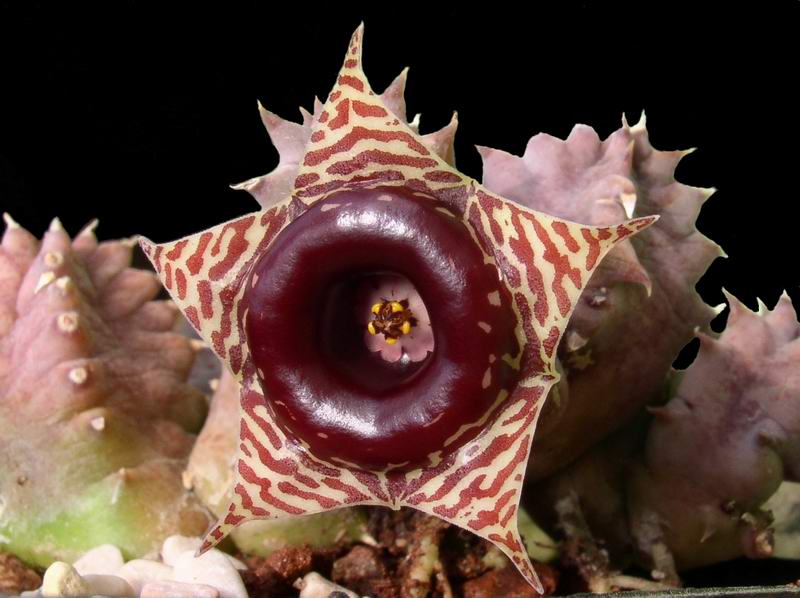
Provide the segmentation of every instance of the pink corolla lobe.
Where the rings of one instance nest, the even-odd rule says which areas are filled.
[[[314,204],[280,234],[268,251],[254,264],[245,296],[247,340],[264,394],[278,423],[288,435],[303,439],[317,457],[354,463],[370,469],[385,469],[393,465],[418,466],[433,452],[451,453],[482,431],[476,424],[467,434],[457,434],[462,426],[477,423],[491,407],[502,388],[511,394],[519,372],[501,358],[519,353],[515,330],[517,323],[509,295],[494,264],[487,264],[463,223],[435,209],[430,197],[423,200],[404,188],[379,188],[339,192]],[[356,290],[363,280],[388,273],[399,275],[413,282],[430,307],[430,323],[437,347],[426,361],[389,363],[370,351],[363,341],[363,322],[351,316]],[[485,376],[488,364],[494,371]]]

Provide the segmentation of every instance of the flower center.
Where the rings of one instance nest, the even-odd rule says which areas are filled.
[[[363,341],[370,353],[377,354],[384,362],[414,363],[424,361],[434,350],[434,336],[428,310],[419,293],[411,281],[402,275],[386,273],[365,280],[357,294],[356,308],[356,317],[363,331]]]
[[[374,470],[413,466],[440,458],[481,433],[481,423],[516,384],[518,373],[502,356],[517,354],[516,321],[509,294],[499,281],[496,266],[487,262],[464,224],[437,209],[431,199],[418,196],[404,188],[382,188],[341,191],[315,203],[285,229],[252,267],[244,300],[243,322],[253,363],[269,409],[287,436],[319,459],[345,462]]]
[[[368,332],[372,335],[383,335],[386,344],[394,345],[402,335],[408,335],[411,331],[412,327],[417,325],[417,321],[409,307],[409,300],[393,301],[385,298],[372,305],[371,311],[373,318],[367,325]]]

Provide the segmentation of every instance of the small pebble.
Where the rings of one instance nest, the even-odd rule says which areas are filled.
[[[179,556],[187,551],[193,554],[199,549],[202,543],[202,539],[195,537],[189,537],[178,535],[174,535],[168,537],[163,543],[161,551],[161,557],[164,563],[173,567]],[[238,570],[246,570],[248,567],[241,561],[230,555],[223,553],[230,560],[232,565]]]
[[[124,579],[115,575],[86,575],[84,579],[93,594],[101,595],[110,598],[136,598],[136,594],[130,584]]]
[[[228,559],[235,568],[240,571],[247,570],[249,569],[247,565],[240,560],[228,554],[223,553]]]
[[[175,562],[173,579],[177,581],[210,585],[218,589],[221,598],[249,598],[241,578],[237,570],[225,554],[218,550],[212,549],[198,557],[194,557],[194,552],[185,552],[179,556]]]
[[[198,550],[202,543],[200,538],[177,535],[173,535],[166,538],[162,546],[161,554],[163,562],[170,566],[174,566],[179,556],[186,552],[190,552],[194,553]]]
[[[144,585],[150,582],[156,582],[171,579],[173,574],[172,567],[157,561],[142,559],[134,559],[126,563],[118,570],[116,574],[127,581],[131,586],[137,595],[141,593]]]
[[[359,598],[359,596],[351,591],[330,581],[317,573],[312,572],[297,581],[295,587],[300,590],[299,598],[329,598],[334,595],[337,598]]]
[[[72,565],[78,573],[83,576],[88,575],[113,575],[122,567],[124,562],[121,552],[117,547],[110,544],[105,544],[91,549],[76,561]]]
[[[214,587],[203,584],[185,583],[173,581],[159,581],[155,582],[150,582],[144,585],[139,598],[219,598],[219,591]]]
[[[95,593],[86,582],[72,566],[64,562],[56,561],[46,571],[43,578],[43,584],[41,590],[41,595],[45,598],[83,598]]]

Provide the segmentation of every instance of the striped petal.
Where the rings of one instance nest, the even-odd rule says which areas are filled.
[[[543,400],[557,379],[554,353],[579,294],[601,259],[614,245],[652,223],[656,218],[642,218],[612,226],[597,227],[573,223],[536,212],[491,192],[450,165],[452,155],[441,156],[372,90],[361,68],[362,26],[353,35],[337,84],[311,122],[311,132],[290,195],[272,207],[175,242],[157,246],[145,240],[142,245],[177,304],[242,383],[240,439],[234,497],[228,513],[208,535],[203,550],[215,545],[235,526],[248,519],[296,516],[361,504],[416,508],[469,530],[495,543],[515,564],[531,585],[541,587],[517,531],[517,512],[523,477],[536,424]],[[455,452],[430,454],[426,463],[410,471],[368,471],[342,463],[323,462],[288,441],[270,413],[252,368],[241,329],[243,284],[251,266],[281,230],[308,207],[337,191],[376,186],[403,186],[438,204],[444,212],[462,221],[511,294],[517,318],[518,354],[491,357],[484,376],[490,381],[501,360],[522,371],[516,388],[500,390],[493,407],[475,424],[484,430]],[[452,132],[436,138],[441,147],[452,146]],[[490,294],[486,301],[500,301]]]

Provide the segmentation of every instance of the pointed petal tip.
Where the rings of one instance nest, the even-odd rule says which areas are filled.
[[[138,239],[139,245],[143,251],[146,255],[150,256],[155,245],[151,240],[139,234]]]
[[[634,226],[640,231],[653,225],[660,219],[660,215],[652,215],[636,218],[629,220],[627,224]]]
[[[356,63],[355,68],[361,68],[361,63],[364,27],[364,22],[362,21],[351,36],[347,54],[346,61],[355,59]]]

